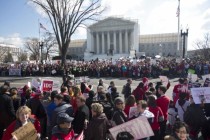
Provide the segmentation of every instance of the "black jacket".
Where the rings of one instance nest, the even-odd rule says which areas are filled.
[[[74,119],[72,123],[74,132],[77,134],[80,134],[83,130],[85,126],[85,124],[84,126],[85,120],[89,120],[89,109],[86,105],[82,105],[84,106],[79,107],[75,114]]]
[[[124,111],[117,109],[115,109],[115,110],[112,117],[112,121],[114,121],[116,125],[119,125],[123,123],[127,122],[127,116],[124,112]]]
[[[13,102],[10,96],[6,94],[2,94],[1,92],[0,97],[0,125],[4,125],[5,129],[12,121],[14,121],[16,117],[15,115],[15,112],[13,104]]]

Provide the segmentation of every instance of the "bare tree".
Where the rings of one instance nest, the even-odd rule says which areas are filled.
[[[45,58],[42,58],[47,60],[48,56],[52,54],[55,54],[58,50],[57,46],[57,42],[55,36],[52,35],[54,34],[52,34],[48,32],[44,35],[44,41],[43,48],[44,46],[43,50],[45,53]]]
[[[40,44],[39,39],[35,38],[27,38],[24,45],[27,50],[32,54],[30,55],[34,57],[32,58],[37,61],[39,60],[40,56]]]
[[[62,57],[62,66],[64,67],[66,60],[66,58],[67,50],[71,41],[71,37],[75,32],[78,27],[85,24],[88,20],[96,20],[96,19],[104,10],[104,8],[101,8],[101,0],[44,0],[46,1],[40,0],[29,0],[31,1],[39,6],[45,11],[49,18],[53,28],[53,30],[55,34],[59,49],[61,57]],[[64,77],[64,72],[63,75]]]
[[[197,54],[201,56],[202,58],[206,60],[210,59],[210,54],[209,56],[210,52],[210,34],[209,33],[205,33],[207,34],[204,34],[204,38],[201,40],[196,41],[195,44],[195,48],[198,49]]]

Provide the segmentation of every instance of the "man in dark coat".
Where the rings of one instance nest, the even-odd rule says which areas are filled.
[[[127,79],[127,81],[126,85],[124,85],[123,89],[122,93],[123,91],[122,95],[123,93],[126,100],[131,94],[131,89],[132,79],[128,78],[130,79]]]
[[[2,138],[4,129],[7,128],[12,121],[15,120],[16,116],[15,117],[15,112],[12,99],[11,98],[9,94],[9,87],[7,85],[3,85],[1,88],[0,99],[0,139]]]
[[[78,109],[75,114],[74,118],[75,118],[72,123],[74,131],[76,132],[74,133],[80,134],[83,130],[86,126],[87,128],[87,124],[89,120],[89,109],[86,104],[85,105],[86,100],[84,96],[79,96],[78,98],[77,96],[76,102]]]

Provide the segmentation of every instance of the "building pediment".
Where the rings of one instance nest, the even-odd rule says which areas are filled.
[[[96,28],[110,27],[121,26],[132,25],[136,24],[136,22],[129,20],[124,19],[122,18],[111,17],[107,18],[96,23],[88,27],[93,30]]]

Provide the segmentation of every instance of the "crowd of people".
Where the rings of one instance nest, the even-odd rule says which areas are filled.
[[[208,74],[210,69],[210,65],[207,61],[195,60],[191,60],[187,59],[183,60],[169,58],[160,60],[152,59],[148,58],[144,59],[123,59],[115,60],[109,59],[111,60],[100,60],[100,59],[89,61],[71,61],[66,63],[65,67],[61,67],[60,63],[50,64],[18,64],[13,66],[5,65],[0,67],[0,73],[5,76],[9,75],[9,69],[16,68],[21,69],[21,76],[41,76],[45,75],[50,76],[61,76],[63,72],[67,74],[65,75],[72,74],[76,77],[82,76],[99,77],[125,77],[136,78],[151,77],[155,78],[161,75],[165,75],[169,77],[182,77],[186,76],[189,69],[194,71],[199,76],[203,74]]]
[[[141,116],[146,117],[155,135],[144,139],[157,140],[197,140],[200,133],[204,140],[210,140],[210,107],[202,99],[201,104],[195,104],[193,99],[188,89],[184,87],[188,86],[188,79],[179,78],[179,84],[174,86],[172,101],[165,93],[170,86],[170,81],[165,87],[161,81],[156,83],[156,84],[149,82],[148,78],[144,77],[137,87],[132,91],[131,89],[132,79],[127,79],[127,83],[123,87],[121,95],[118,91],[114,81],[110,81],[110,84],[108,88],[104,84],[103,79],[100,78],[96,93],[92,90],[92,86],[82,82],[81,85],[72,85],[72,83],[65,82],[61,87],[60,94],[58,91],[44,92],[34,88],[29,88],[26,84],[23,88],[22,93],[18,93],[17,88],[10,87],[10,83],[6,82],[1,86],[0,95],[0,138],[3,140],[17,140],[16,136],[11,133],[21,127],[28,124],[29,122],[33,124],[36,130],[36,137],[40,139],[63,140],[72,140],[76,139],[93,140],[112,140],[113,138],[109,131],[110,128],[120,125]],[[126,131],[120,133],[113,139],[122,140],[133,140],[136,138],[130,133]],[[137,109],[135,115],[129,117],[130,108],[136,106]]]

